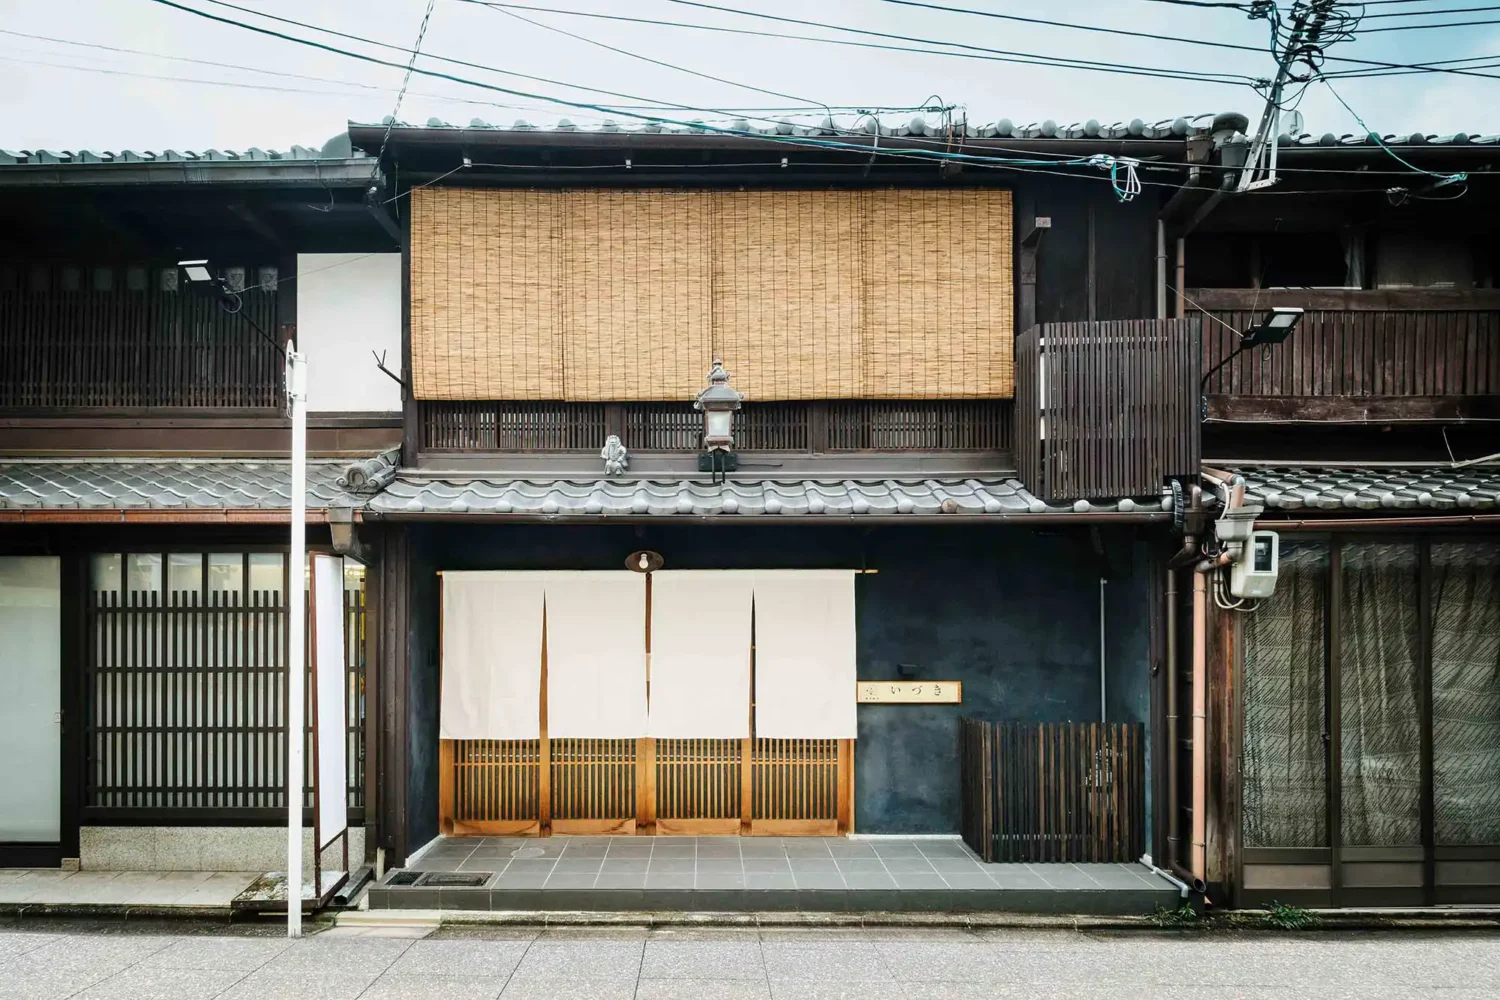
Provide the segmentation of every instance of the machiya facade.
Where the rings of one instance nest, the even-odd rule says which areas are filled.
[[[344,559],[348,818],[354,860],[396,869],[441,835],[960,835],[987,860],[1134,862],[1143,857],[1219,905],[1483,902],[1499,891],[1500,833],[1489,828],[1496,700],[1495,469],[1480,459],[1500,380],[1494,257],[1462,205],[1419,219],[1311,166],[1355,168],[1381,155],[1366,145],[1283,142],[1283,198],[1226,197],[1245,120],[1231,115],[1155,127],[966,134],[965,148],[1160,159],[1181,183],[1122,201],[1093,167],[1017,174],[798,145],[818,136],[648,132],[361,125],[306,155],[154,163],[151,184],[128,188],[132,160],[0,164],[6,209],[48,240],[45,255],[7,250],[0,500],[9,686],[15,751],[59,762],[12,788],[0,864],[160,867],[278,866],[285,810],[285,628],[299,570],[285,558],[290,479],[277,351],[239,320],[184,288],[171,254],[210,259],[256,322],[309,354],[308,548]],[[1229,595],[1223,517],[1280,534],[1275,588],[1257,603]],[[1290,339],[1233,354],[1272,306],[1305,309]],[[730,434],[694,406],[721,362],[733,396]],[[1424,155],[1470,169],[1494,148],[1435,141]],[[924,150],[940,139],[923,127],[882,134],[881,149]],[[85,188],[101,222],[67,227]]]

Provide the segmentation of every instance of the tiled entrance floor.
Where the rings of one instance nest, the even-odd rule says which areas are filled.
[[[258,872],[154,871],[79,871],[0,869],[0,904],[57,905],[178,906],[228,907],[234,898],[263,873]]]
[[[392,872],[369,892],[371,908],[534,910],[881,911],[1002,911],[1040,913],[1148,914],[1158,904],[1172,909],[1181,902],[1174,885],[1138,864],[984,864],[960,840],[731,837],[558,837],[548,838],[442,838],[410,867],[410,872],[434,873],[455,872],[489,873],[480,886],[463,888],[391,884]]]

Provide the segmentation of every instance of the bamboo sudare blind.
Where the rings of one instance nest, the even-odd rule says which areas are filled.
[[[1014,394],[1011,193],[1001,190],[745,191],[637,190],[524,191],[429,187],[412,191],[412,374],[417,398],[454,400],[676,401],[700,391],[713,356],[721,355],[737,387],[753,400],[1010,397]]]

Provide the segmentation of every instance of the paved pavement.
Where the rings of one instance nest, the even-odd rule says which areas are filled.
[[[1500,934],[1312,932],[1298,936],[1222,932],[1198,935],[1132,932],[772,929],[535,929],[449,926],[434,930],[382,927],[336,928],[290,943],[273,926],[260,928],[12,923],[0,926],[0,998],[106,1000],[495,1000],[881,1000],[918,997],[924,1000],[1149,998],[1156,1000],[1423,998],[1430,1000],[1493,1000],[1500,982]]]

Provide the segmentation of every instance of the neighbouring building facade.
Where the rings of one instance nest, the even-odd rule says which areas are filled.
[[[0,864],[277,867],[285,810],[285,625],[298,568],[287,565],[289,471],[279,355],[256,324],[309,354],[308,548],[345,557],[350,811],[359,855],[396,867],[439,834],[963,834],[973,844],[1047,843],[1035,860],[1152,858],[1221,905],[1285,901],[1341,906],[1491,901],[1499,891],[1500,606],[1494,513],[1500,471],[1485,462],[1500,381],[1500,313],[1485,186],[1392,194],[1356,175],[1388,166],[1371,142],[1283,138],[1278,197],[1229,194],[1247,122],[1227,115],[1144,126],[896,128],[560,129],[355,124],[322,149],[279,154],[25,154],[0,163],[0,204],[9,222],[0,290],[0,570],[7,750],[56,763],[11,779]],[[1218,523],[1278,531],[1280,571],[1269,598],[1231,598]],[[1425,169],[1477,172],[1499,146],[1463,136],[1401,145]],[[175,262],[208,258],[246,315],[192,292]],[[1235,352],[1269,307],[1306,310],[1285,342]],[[1123,200],[1106,173],[1126,160],[1151,184]],[[1065,160],[1058,168],[994,169],[1005,156]]]

